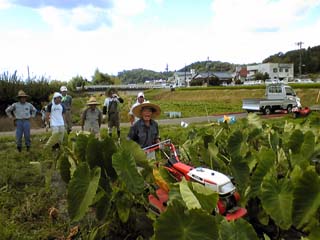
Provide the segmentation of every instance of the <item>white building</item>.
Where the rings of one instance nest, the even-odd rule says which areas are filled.
[[[190,72],[175,72],[172,78],[169,79],[169,81],[173,82],[175,86],[179,87],[184,86],[189,86],[190,84],[190,82],[195,75],[195,70],[193,69],[191,69]]]
[[[247,74],[247,79],[250,80],[254,79],[254,75],[258,72],[262,73],[263,74],[267,73],[268,74],[270,79],[279,79],[279,80],[287,82],[293,80],[294,76],[294,64],[292,63],[263,63],[261,64],[247,66],[248,76]]]

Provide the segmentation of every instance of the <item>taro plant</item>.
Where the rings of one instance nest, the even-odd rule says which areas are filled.
[[[319,175],[313,163],[318,162],[320,149],[319,138],[319,131],[311,116],[310,121],[305,121],[300,124],[284,121],[275,124],[263,123],[255,114],[250,114],[247,119],[241,120],[228,128],[214,124],[204,129],[191,129],[189,138],[183,145],[182,157],[192,161],[195,166],[201,164],[198,159],[202,157],[203,163],[233,176],[237,187],[242,197],[242,203],[248,210],[247,218],[262,238],[268,236],[272,239],[297,239],[308,236],[312,239],[319,234],[319,209],[320,205],[319,188]]]

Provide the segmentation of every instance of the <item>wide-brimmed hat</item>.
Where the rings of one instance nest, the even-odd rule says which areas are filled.
[[[152,116],[154,118],[158,117],[161,113],[161,110],[159,106],[158,105],[147,102],[143,102],[145,103],[142,103],[133,108],[132,112],[136,117],[141,118],[142,109],[147,108],[151,109],[153,113]]]
[[[100,103],[96,101],[96,98],[94,97],[90,97],[90,98],[87,103],[87,105],[100,105]]]
[[[27,97],[30,96],[26,94],[23,90],[19,90],[17,97],[19,98],[22,97]]]

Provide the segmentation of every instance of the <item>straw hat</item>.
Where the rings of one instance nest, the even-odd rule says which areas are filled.
[[[87,103],[87,105],[99,105],[101,104],[97,102],[95,97],[90,97],[90,98]]]
[[[150,108],[152,111],[153,112],[152,117],[154,118],[158,117],[161,113],[161,110],[159,106],[148,102],[143,102],[145,103],[142,103],[133,108],[132,112],[136,117],[140,118],[142,117],[141,114],[143,109],[146,108]]]
[[[30,96],[26,94],[23,90],[19,90],[17,97],[19,98],[22,97],[27,97]]]

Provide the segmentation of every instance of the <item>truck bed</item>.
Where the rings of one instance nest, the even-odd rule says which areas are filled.
[[[251,98],[249,99],[243,99],[242,109],[250,111],[259,111],[266,106],[270,106],[272,107],[279,106],[283,106],[283,105],[285,101],[282,99],[275,99],[257,98]]]

